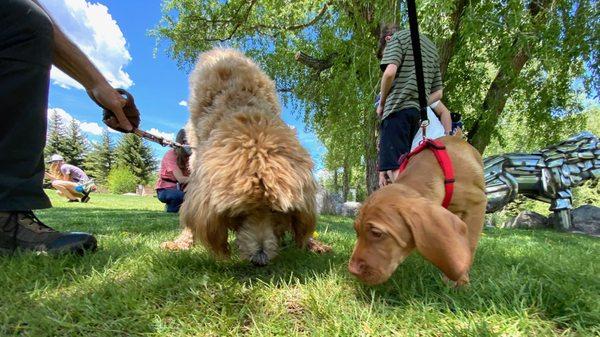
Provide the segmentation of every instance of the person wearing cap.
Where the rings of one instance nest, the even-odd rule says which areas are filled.
[[[57,154],[53,154],[49,160],[50,166],[50,173],[45,174],[46,177],[51,180],[52,187],[56,189],[59,194],[67,198],[69,202],[81,202],[86,203],[90,200],[89,193],[95,190],[95,183],[86,174],[82,169],[74,165],[66,164],[63,157]]]
[[[66,36],[37,0],[1,0],[0,5],[0,116],[3,120],[0,124],[0,253],[11,253],[18,250],[54,253],[71,252],[80,253],[97,248],[97,242],[94,236],[86,233],[58,232],[39,220],[32,210],[52,207],[43,190],[44,166],[43,151],[46,139],[48,98],[50,69],[54,65],[80,83],[94,100],[115,113],[122,129],[129,131],[133,129],[122,110],[126,101],[109,83],[84,53]]]
[[[420,126],[420,109],[415,66],[413,56],[410,30],[398,30],[397,25],[386,25],[382,30],[380,38],[379,49],[377,55],[380,60],[380,67],[382,74],[380,89],[381,97],[376,108],[376,113],[381,119],[380,129],[379,156],[380,186],[387,185],[390,181],[394,181],[398,173],[399,167],[398,159],[403,155],[410,152],[412,141]],[[442,81],[437,50],[435,45],[425,35],[420,35],[420,40],[422,55],[423,73],[428,104],[432,104],[442,98]]]

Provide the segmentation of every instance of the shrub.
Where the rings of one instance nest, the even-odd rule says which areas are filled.
[[[137,179],[133,173],[126,168],[120,167],[116,167],[111,170],[107,178],[108,186],[110,192],[117,194],[121,194],[129,192],[135,192],[137,184]]]

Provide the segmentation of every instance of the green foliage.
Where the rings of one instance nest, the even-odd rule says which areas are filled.
[[[61,116],[53,111],[48,115],[49,123],[47,135],[46,145],[44,149],[44,156],[47,158],[54,154],[59,154],[66,158],[66,154],[68,151],[67,147],[68,147],[66,134],[65,123]]]
[[[74,119],[73,118],[69,124],[65,140],[65,144],[64,155],[66,162],[76,166],[81,167],[85,159],[86,154],[87,150],[87,139],[82,133],[78,123]]]
[[[107,177],[107,184],[110,192],[117,194],[129,193],[135,192],[137,186],[136,182],[138,178],[126,167],[121,167],[117,166],[112,169],[111,170]]]
[[[92,149],[86,157],[85,167],[88,175],[94,178],[98,183],[105,183],[109,172],[110,172],[114,162],[114,146],[110,137],[108,130],[104,129],[101,142],[92,144]]]
[[[387,0],[342,2],[328,1],[233,1],[165,0],[163,21],[153,32],[157,38],[169,40],[169,53],[185,67],[194,62],[198,53],[222,42],[242,48],[261,63],[284,93],[283,100],[301,114],[327,148],[326,167],[331,170],[341,168],[345,160],[357,166],[351,169],[374,178],[377,124],[372,101],[378,91],[379,69],[375,56],[380,22],[394,21],[406,24],[405,7],[397,8],[400,2]],[[521,124],[519,132],[523,137],[549,141],[557,139],[562,130],[580,130],[581,120],[577,115],[581,110],[581,95],[590,96],[599,89],[598,64],[600,33],[596,2],[591,0],[526,1],[518,0],[501,1],[427,0],[418,2],[421,31],[430,36],[438,45],[445,76],[445,100],[451,111],[463,113],[470,139],[482,153],[491,140],[503,142],[498,133],[508,121]]]
[[[135,175],[135,184],[146,184],[155,172],[157,165],[153,157],[151,148],[139,137],[132,133],[128,133],[123,136],[115,150],[115,162],[117,166],[126,168]]]
[[[215,260],[199,245],[189,251],[175,253],[159,249],[160,242],[174,238],[180,232],[177,215],[164,213],[164,205],[152,197],[94,194],[89,204],[67,203],[52,191],[48,191],[55,208],[36,212],[43,221],[63,231],[87,231],[97,234],[100,247],[97,252],[82,257],[73,255],[53,257],[23,254],[0,258],[0,335],[6,336],[264,336],[597,336],[600,332],[600,253],[600,241],[596,238],[545,231],[510,230],[485,230],[481,239],[470,275],[471,285],[459,290],[449,287],[443,282],[438,269],[415,253],[406,259],[387,283],[373,287],[363,286],[347,272],[347,263],[356,239],[350,218],[320,216],[318,223],[319,238],[333,247],[333,253],[319,255],[308,253],[289,244],[269,266],[257,268],[239,260],[234,249],[231,261]]]

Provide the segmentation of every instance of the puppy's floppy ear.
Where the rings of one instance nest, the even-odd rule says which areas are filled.
[[[226,217],[218,215],[215,211],[215,207],[211,207],[207,196],[199,196],[197,201],[193,198],[198,195],[193,188],[186,193],[188,194],[180,210],[180,221],[182,225],[190,229],[194,237],[194,241],[198,240],[215,255],[222,258],[227,258],[229,255],[228,232],[229,224]]]
[[[432,204],[429,200],[422,198],[410,198],[410,210],[405,206],[400,212],[412,233],[416,247],[420,254],[439,268],[449,279],[456,281],[466,274],[471,266],[472,256],[467,235],[467,226],[460,218],[441,206]]]

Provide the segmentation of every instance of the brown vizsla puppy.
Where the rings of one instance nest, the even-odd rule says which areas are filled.
[[[455,175],[454,194],[447,210],[441,206],[445,194],[443,173],[434,155],[430,150],[426,150],[412,157],[406,169],[399,175],[394,184],[386,186],[372,194],[365,202],[356,218],[354,226],[358,239],[349,264],[349,271],[366,284],[373,285],[386,282],[401,262],[416,248],[420,254],[439,268],[447,278],[456,282],[457,287],[469,282],[468,274],[483,225],[487,199],[484,190],[483,166],[481,154],[459,136],[447,136],[440,139],[445,145],[453,164]]]

